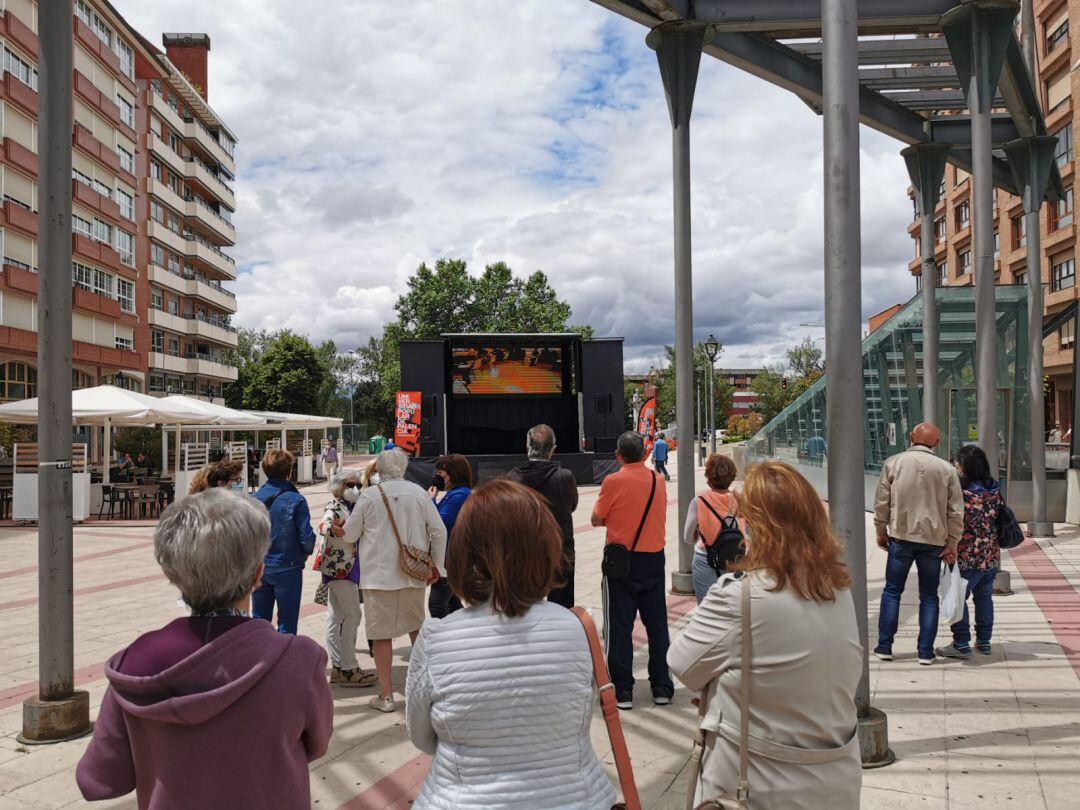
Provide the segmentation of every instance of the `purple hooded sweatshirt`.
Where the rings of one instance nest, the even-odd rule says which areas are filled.
[[[115,798],[136,790],[139,810],[170,810],[174,808],[310,808],[308,763],[326,753],[333,726],[333,704],[325,673],[326,652],[310,638],[280,634],[265,620],[230,617],[205,618],[181,618],[145,636],[109,660],[105,672],[110,684],[100,708],[91,743],[77,767],[76,780],[84,798],[91,801]]]

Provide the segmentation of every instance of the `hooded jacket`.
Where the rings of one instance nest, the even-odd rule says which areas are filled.
[[[311,525],[310,509],[306,500],[291,482],[280,479],[271,478],[252,496],[267,507],[271,522],[270,546],[265,559],[267,571],[276,571],[304,566],[305,561],[314,551],[316,537]]]
[[[578,506],[578,493],[576,479],[573,473],[554,461],[533,459],[524,464],[513,469],[506,475],[507,479],[518,482],[535,490],[545,498],[562,532],[564,540],[564,547],[572,547],[574,538],[572,514]]]
[[[333,725],[333,705],[325,674],[326,652],[310,638],[280,634],[265,620],[183,618],[142,637],[107,663],[105,673],[109,682],[90,743],[76,770],[76,780],[84,798],[91,801],[115,798],[136,790],[139,810],[238,808],[243,807],[310,808],[308,763],[326,753]],[[211,637],[212,622],[235,623],[221,635]]]

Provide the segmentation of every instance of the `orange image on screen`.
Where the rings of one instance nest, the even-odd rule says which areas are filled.
[[[452,393],[457,394],[503,395],[518,394],[561,394],[563,389],[562,376],[562,351],[557,348],[535,347],[510,347],[490,348],[479,347],[475,348],[453,348],[452,353],[453,384]]]

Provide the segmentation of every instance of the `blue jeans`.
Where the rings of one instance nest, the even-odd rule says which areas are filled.
[[[709,589],[719,580],[716,572],[708,563],[706,552],[695,549],[691,570],[693,587],[694,587],[696,602],[700,605]]]
[[[661,552],[635,552],[631,554],[630,573],[620,580],[604,577],[602,590],[608,667],[617,695],[622,695],[633,690],[633,635],[635,620],[639,613],[647,634],[649,655],[648,672],[653,694],[674,695],[674,686],[666,659],[670,641],[669,637],[665,573],[665,554]]]
[[[951,626],[954,643],[959,646],[969,646],[971,639],[967,598],[973,594],[976,638],[977,643],[989,643],[991,639],[994,619],[994,608],[992,596],[997,569],[982,571],[978,570],[962,571],[961,575],[967,582],[963,618]]]
[[[665,480],[670,480],[670,476],[666,468],[666,459],[662,460],[656,460],[654,457],[654,467],[656,472],[664,476]]]
[[[254,617],[272,621],[275,601],[278,605],[278,633],[296,635],[299,615],[303,575],[303,567],[264,571],[262,579],[262,586],[253,592],[252,599],[252,613]]]
[[[908,575],[913,563],[917,566],[920,608],[919,615],[918,653],[920,658],[933,658],[939,615],[938,589],[939,585],[942,547],[921,543],[889,539],[888,558],[885,574],[886,583],[882,594],[879,618],[879,629],[878,650],[891,653],[893,640],[898,627],[900,603]]]

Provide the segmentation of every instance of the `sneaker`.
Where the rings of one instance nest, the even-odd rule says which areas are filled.
[[[920,656],[918,659],[918,664],[924,666],[929,666],[933,664],[935,660],[936,656],[928,657],[924,657]]]
[[[992,651],[991,643],[987,641],[985,642],[976,642],[976,648],[980,654],[989,655],[993,652]]]
[[[669,705],[672,701],[672,695],[663,690],[658,690],[653,692],[653,701],[656,706],[664,706]]]
[[[957,644],[955,642],[947,647],[936,650],[937,655],[943,657],[964,659],[972,657],[972,650],[968,644]]]
[[[378,711],[385,713],[392,713],[396,711],[396,706],[392,696],[385,696],[377,695],[372,697],[369,703],[370,707]]]
[[[876,658],[882,661],[893,661],[893,655],[890,649],[878,647],[873,651]]]
[[[633,696],[632,692],[625,692],[623,693],[617,693],[616,700],[617,708],[621,710],[633,710]]]
[[[373,672],[365,672],[359,668],[344,670],[334,667],[331,674],[330,683],[332,686],[355,687],[369,687],[374,685],[377,681],[377,675]]]

